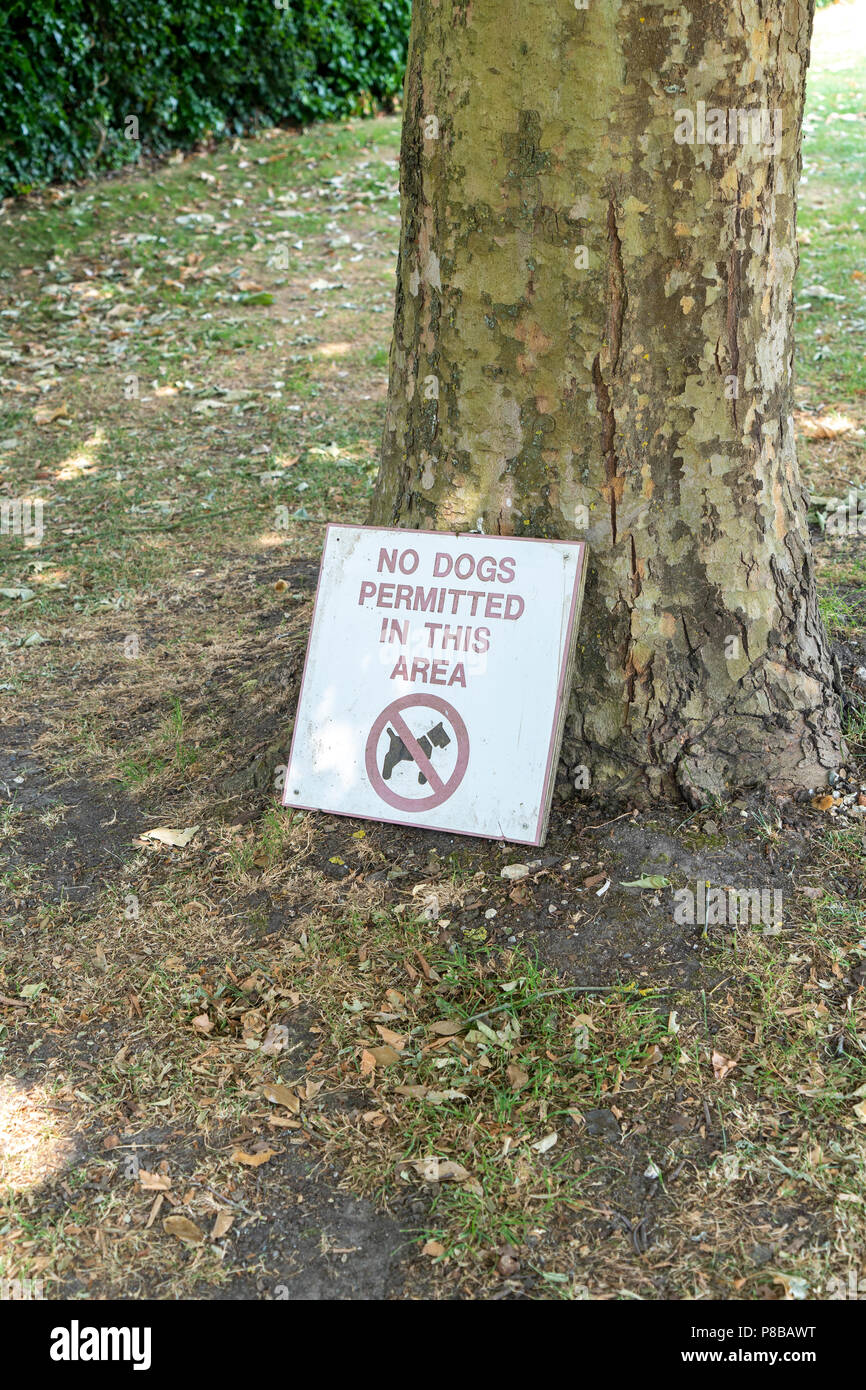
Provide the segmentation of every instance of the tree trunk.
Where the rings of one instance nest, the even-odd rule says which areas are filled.
[[[371,520],[383,524],[588,540],[590,565],[563,760],[589,768],[593,786],[634,796],[676,785],[694,805],[748,785],[787,789],[822,785],[840,757],[837,679],[818,611],[791,412],[796,193],[812,5],[794,0],[665,0],[660,4],[588,0],[584,10],[570,0],[415,0],[406,89],[401,166],[402,228],[385,437]]]

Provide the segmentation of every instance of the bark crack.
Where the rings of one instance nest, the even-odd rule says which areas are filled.
[[[616,423],[612,400],[611,387],[618,370],[626,301],[621,239],[618,230],[614,197],[608,199],[607,230],[609,247],[608,262],[608,300],[607,343],[611,386],[606,382],[602,373],[600,353],[595,356],[592,369],[592,376],[597,406],[602,424],[602,449],[605,471],[605,489],[609,503],[612,544],[617,544],[617,502],[622,483],[615,446]]]

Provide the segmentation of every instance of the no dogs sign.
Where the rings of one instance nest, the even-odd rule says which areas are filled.
[[[284,805],[538,845],[545,837],[584,577],[584,543],[331,525],[327,534],[283,797]]]

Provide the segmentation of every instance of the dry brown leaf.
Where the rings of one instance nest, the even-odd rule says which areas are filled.
[[[795,418],[799,432],[809,438],[831,440],[841,437],[855,429],[855,422],[849,418],[836,412],[831,412],[827,415],[817,416],[798,413]]]
[[[300,1109],[300,1101],[296,1094],[287,1086],[275,1083],[266,1083],[263,1087],[263,1095],[265,1099],[274,1104],[280,1105],[286,1108],[293,1114],[297,1114]]]
[[[510,1063],[506,1069],[506,1076],[509,1083],[513,1089],[517,1090],[526,1085],[529,1080],[529,1075],[527,1071],[516,1063]]]
[[[250,1153],[244,1150],[235,1150],[231,1156],[232,1161],[251,1167],[258,1167],[270,1160],[278,1151],[268,1148],[256,1153]]]
[[[186,829],[180,830],[164,827],[159,827],[143,833],[140,838],[146,840],[150,839],[173,847],[184,847],[189,844],[200,828],[198,825]]]
[[[385,1067],[392,1065],[400,1061],[400,1055],[394,1048],[386,1044],[368,1050],[373,1057],[375,1065]]]
[[[195,1223],[183,1216],[175,1215],[163,1219],[163,1228],[166,1233],[186,1242],[196,1244],[201,1243],[204,1239],[203,1232]]]
[[[431,1239],[426,1242],[421,1251],[422,1254],[432,1258],[437,1258],[445,1254],[445,1247],[437,1241]]]
[[[454,1161],[432,1157],[427,1159],[415,1160],[407,1165],[416,1171],[423,1181],[433,1183],[448,1181],[464,1184],[470,1181],[471,1175],[465,1167]]]
[[[712,1053],[712,1064],[716,1081],[720,1081],[724,1079],[736,1065],[736,1059],[714,1049]]]
[[[443,1019],[434,1022],[430,1026],[430,1031],[442,1036],[452,1036],[464,1031],[467,1026],[463,1020],[457,1019]]]
[[[207,1034],[211,1032],[215,1025],[213,1019],[212,1021],[206,1013],[198,1016],[192,1020],[192,1026],[198,1032]]]
[[[555,1131],[551,1131],[544,1136],[538,1141],[531,1145],[532,1149],[541,1154],[548,1152],[551,1148],[555,1146],[558,1140],[558,1133]]]
[[[217,1215],[211,1233],[212,1239],[220,1239],[227,1233],[234,1221],[234,1214],[226,1209],[221,1209]]]
[[[365,1048],[362,1051],[361,1056],[360,1071],[362,1076],[369,1075],[375,1071],[376,1065],[376,1059],[371,1050]]]
[[[383,1041],[393,1047],[399,1052],[404,1048],[406,1039],[405,1035],[397,1033],[381,1024],[377,1024],[376,1028]]]
[[[441,978],[437,972],[432,968],[421,953],[416,948],[415,955],[421,965],[424,976],[428,982],[437,983],[441,982]]]
[[[39,407],[34,410],[32,417],[34,423],[38,425],[46,425],[51,423],[60,418],[68,418],[68,411],[66,405],[62,405],[54,407]]]
[[[172,1184],[171,1178],[166,1175],[149,1172],[141,1168],[138,1175],[140,1184],[143,1189],[148,1191],[161,1192],[167,1191],[171,1188]]]
[[[161,1192],[156,1196],[149,1213],[148,1218],[145,1224],[145,1229],[150,1229],[154,1222],[165,1201],[165,1194]]]

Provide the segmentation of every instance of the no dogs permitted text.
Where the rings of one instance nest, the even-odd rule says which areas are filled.
[[[328,526],[283,795],[284,805],[461,834],[493,837],[531,845],[543,843],[561,737],[585,565],[584,543],[509,536],[332,525]]]
[[[424,694],[411,694],[394,701],[376,719],[370,731],[365,748],[365,766],[371,784],[379,796],[392,807],[409,812],[434,809],[451,797],[463,780],[469,761],[469,739],[465,723],[456,709],[441,697]],[[388,784],[404,760],[410,763],[420,786],[429,785],[429,794],[412,795],[402,794]],[[444,780],[431,761],[435,749],[445,749],[456,743],[451,774]],[[422,734],[414,733],[407,722],[430,722],[425,712],[431,709],[442,717]],[[383,734],[390,742],[382,755]],[[453,734],[447,732],[445,721],[450,724]]]

